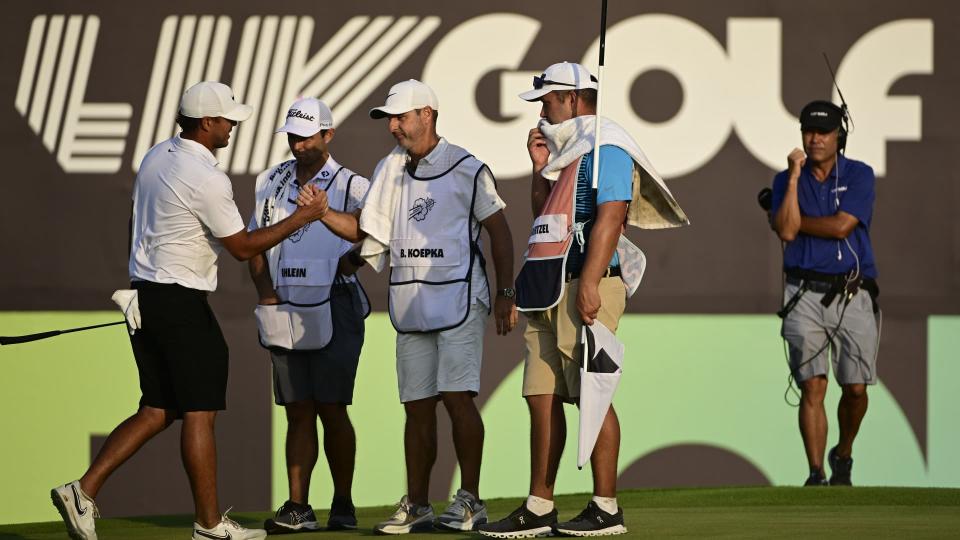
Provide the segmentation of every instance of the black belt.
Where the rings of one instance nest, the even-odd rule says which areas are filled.
[[[162,291],[171,294],[186,294],[205,297],[208,295],[208,291],[200,290],[186,287],[176,283],[160,283],[143,280],[131,280],[131,288],[138,290],[151,290]]]
[[[834,282],[810,280],[808,279],[800,278],[788,275],[786,279],[786,283],[791,285],[798,286],[806,282],[806,290],[818,293],[826,293],[832,290],[835,286]]]
[[[618,266],[614,267],[607,267],[605,273],[600,277],[604,278],[609,277],[617,277],[621,276],[621,268]],[[580,271],[575,272],[567,272],[565,276],[565,281],[569,282],[575,279],[579,279],[580,275]]]
[[[830,305],[838,294],[843,293],[848,301],[861,287],[871,295],[874,314],[880,310],[877,300],[879,289],[876,279],[859,277],[851,280],[847,274],[828,274],[812,271],[792,268],[785,270],[786,276],[786,283],[801,287],[797,292],[777,314],[782,318],[791,311],[805,291],[810,291],[823,294],[820,303],[826,307]]]

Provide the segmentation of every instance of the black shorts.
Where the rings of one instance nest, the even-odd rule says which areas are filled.
[[[207,293],[178,285],[136,281],[130,287],[137,289],[142,327],[130,338],[138,369],[142,396],[139,405],[177,411],[179,418],[183,412],[224,410],[228,372],[228,348],[218,323],[207,301]]]
[[[358,287],[355,283],[333,285],[331,292],[331,314],[333,329],[331,341],[323,349],[312,351],[270,351],[273,367],[275,401],[279,406],[305,400],[312,400],[316,403],[348,405],[352,403],[355,380],[365,333],[365,315]]]

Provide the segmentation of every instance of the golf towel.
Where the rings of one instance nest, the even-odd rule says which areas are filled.
[[[406,150],[400,146],[396,146],[390,153],[379,162],[370,180],[371,184],[359,221],[361,229],[368,235],[361,245],[360,255],[369,262],[375,271],[380,272],[389,263],[389,249],[394,221],[394,215],[398,208],[404,171],[408,158]]]
[[[608,118],[601,117],[601,140],[603,145],[613,145],[622,149],[630,155],[634,162],[632,190],[632,200],[627,212],[627,224],[644,229],[659,229],[685,226],[689,224],[689,220],[674,198],[662,179],[633,138],[620,126]],[[561,170],[581,156],[593,151],[595,134],[595,116],[579,116],[554,125],[541,122],[540,129],[546,139],[550,155],[541,173],[547,179],[556,181]]]

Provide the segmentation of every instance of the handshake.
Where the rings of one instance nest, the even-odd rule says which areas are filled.
[[[329,209],[329,203],[326,191],[319,188],[314,184],[308,184],[300,188],[298,196],[296,201],[298,206],[296,213],[301,215],[309,222],[321,219],[326,215]]]

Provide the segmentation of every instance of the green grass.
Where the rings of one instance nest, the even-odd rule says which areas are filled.
[[[622,537],[667,538],[819,538],[960,538],[960,490],[916,488],[811,488],[759,487],[754,488],[680,489],[651,489],[620,492],[619,498],[630,533]],[[192,518],[188,516],[157,516],[98,520],[97,526],[100,539],[158,540],[174,538],[189,539]],[[359,531],[305,533],[291,537],[300,540],[372,536],[371,527],[392,512],[392,507],[358,508]],[[67,538],[61,522],[0,526],[0,538],[40,540]],[[557,498],[561,519],[568,519],[577,513],[588,500],[588,495],[564,495]],[[498,519],[519,505],[521,498],[487,500],[492,519]],[[232,516],[245,526],[256,527],[271,514],[266,513],[239,513]],[[476,538],[472,534],[438,533],[411,535],[407,538]],[[444,503],[437,502],[434,508],[441,512]],[[325,520],[325,511],[318,511],[318,518]]]

